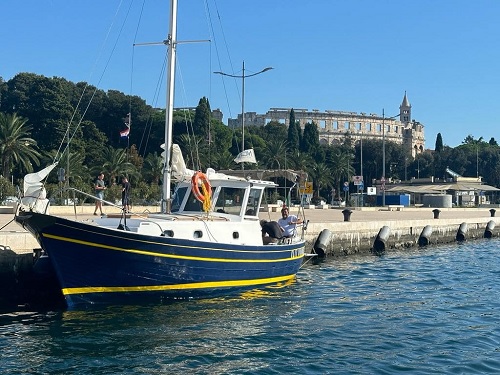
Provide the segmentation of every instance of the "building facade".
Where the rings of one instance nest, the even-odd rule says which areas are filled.
[[[322,112],[316,109],[294,109],[295,117],[303,130],[307,123],[315,123],[318,127],[320,144],[332,144],[341,143],[348,133],[357,143],[363,139],[376,139],[389,141],[404,145],[408,152],[414,157],[418,154],[423,152],[425,147],[424,125],[412,119],[412,108],[405,92],[403,100],[400,106],[400,113],[396,116],[388,117],[384,115],[328,110]],[[271,121],[283,123],[288,127],[291,108],[272,108],[265,114],[261,115],[251,112],[245,112],[245,126],[263,126]],[[228,119],[228,126],[241,126],[241,113],[237,119]]]

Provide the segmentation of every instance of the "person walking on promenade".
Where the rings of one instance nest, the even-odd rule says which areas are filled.
[[[302,223],[302,219],[301,219],[294,215],[289,215],[289,211],[288,207],[284,206],[281,211],[282,216],[283,217],[278,220],[278,223],[283,231],[283,236],[289,238],[289,237],[293,237],[296,233],[296,225]]]
[[[102,171],[98,176],[94,185],[95,191],[96,200],[95,201],[95,208],[94,215],[97,215],[97,210],[99,209],[101,215],[103,215],[102,206],[102,201],[104,198],[104,190],[106,190],[106,188],[104,180],[104,174]]]
[[[122,204],[124,212],[126,213],[130,212],[130,192],[131,186],[127,178],[128,177],[123,177],[122,180]]]

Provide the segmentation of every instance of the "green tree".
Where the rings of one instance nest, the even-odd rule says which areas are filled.
[[[439,153],[442,151],[443,147],[443,142],[442,138],[441,133],[438,133],[436,138],[435,147],[435,151]]]
[[[290,112],[289,121],[287,140],[288,150],[291,152],[296,152],[300,150],[300,140],[299,133],[297,130],[294,110],[293,111],[293,107]]]
[[[134,165],[126,160],[126,150],[122,149],[115,149],[110,146],[106,149],[104,149],[105,158],[106,160],[102,166],[97,166],[92,169],[95,176],[102,171],[109,176],[109,181],[111,185],[116,184],[119,176],[136,176],[137,171]]]
[[[333,186],[334,180],[333,182],[333,178],[330,167],[325,163],[318,163],[314,165],[311,171],[313,182],[315,186],[316,196],[319,199],[321,196],[321,189],[327,186]]]
[[[16,194],[16,190],[13,184],[7,179],[2,176],[0,176],[0,202],[4,200],[7,196],[15,196]]]
[[[5,99],[2,103],[2,109],[4,112],[8,108],[15,108],[18,115],[29,120],[33,127],[31,134],[32,138],[36,139],[38,147],[43,150],[58,149],[63,140],[64,131],[59,131],[59,129],[67,129],[69,124],[74,110],[69,101],[64,95],[64,91],[62,85],[64,80],[58,79],[53,79],[29,73],[21,73],[8,81],[8,94],[5,95]]]
[[[213,142],[211,135],[211,130],[210,123],[211,113],[209,101],[206,97],[200,98],[200,100],[196,108],[195,113],[193,124],[193,130],[195,135],[201,136],[210,143]]]
[[[313,152],[319,149],[319,133],[317,125],[313,122],[311,123],[306,123],[303,134],[301,146],[301,150],[305,152]]]
[[[11,176],[11,172],[15,169],[20,172],[33,172],[33,168],[32,163],[39,165],[40,154],[36,149],[37,142],[30,136],[31,126],[27,125],[27,120],[21,118],[14,114],[5,114],[0,112],[0,153],[2,174],[8,181]]]
[[[266,147],[263,151],[262,159],[266,161],[264,164],[266,168],[273,169],[280,169],[284,168],[285,161],[286,157],[286,142],[282,140],[275,139],[271,139],[266,143]]]
[[[158,185],[162,179],[163,175],[163,169],[164,159],[159,155],[155,152],[147,155],[144,159],[143,167],[142,171],[144,179],[150,183],[154,185]]]

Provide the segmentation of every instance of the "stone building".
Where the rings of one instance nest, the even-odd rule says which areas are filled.
[[[318,127],[320,144],[333,144],[342,142],[348,132],[356,142],[362,139],[382,139],[404,145],[413,157],[424,151],[425,138],[424,133],[424,125],[412,119],[412,108],[405,92],[403,100],[400,106],[400,113],[396,116],[388,117],[384,115],[328,110],[322,112],[316,109],[294,109],[295,117],[303,130],[306,123],[315,123]],[[266,114],[261,115],[251,112],[245,112],[245,126],[263,126],[270,121],[275,121],[289,125],[290,112],[291,108],[271,108]],[[237,119],[228,119],[228,126],[241,126],[241,113]]]

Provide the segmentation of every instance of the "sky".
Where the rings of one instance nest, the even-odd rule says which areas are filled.
[[[494,0],[349,0],[178,0],[178,40],[192,42],[178,44],[175,100],[174,107],[196,107],[201,97],[208,97],[212,109],[219,108],[224,114],[223,123],[241,113],[241,80],[216,75],[215,71],[241,76],[244,60],[246,76],[268,67],[273,69],[245,79],[244,112],[266,113],[272,107],[346,111],[398,115],[405,91],[412,106],[412,118],[425,126],[426,149],[434,149],[437,134],[441,133],[445,145],[456,147],[469,135],[489,141],[493,136],[498,142],[500,70],[500,1]],[[87,82],[103,90],[118,90],[126,94],[139,96],[155,107],[165,107],[163,69],[165,45],[133,46],[138,43],[161,42],[167,37],[169,22],[169,5],[167,0],[23,0],[1,0],[0,5],[0,77],[7,81],[19,73],[26,72],[52,77],[62,77],[74,82]]]

